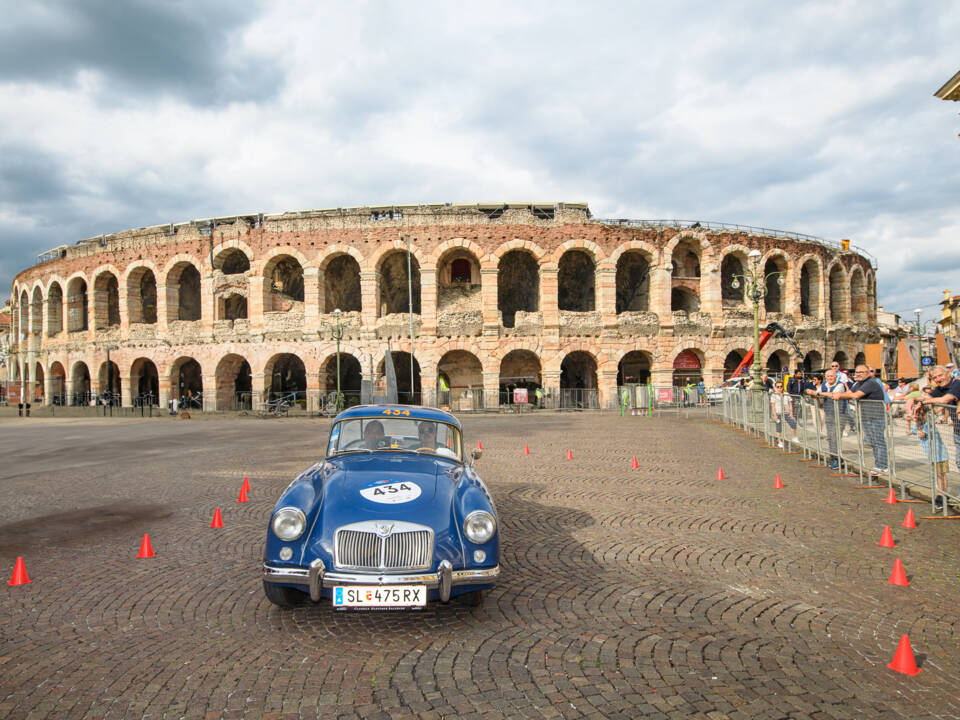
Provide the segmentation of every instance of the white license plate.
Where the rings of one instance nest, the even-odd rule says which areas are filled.
[[[403,607],[422,606],[426,605],[427,589],[425,585],[385,585],[383,586],[335,586],[332,591],[333,607]]]

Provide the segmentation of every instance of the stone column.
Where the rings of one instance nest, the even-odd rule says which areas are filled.
[[[312,333],[319,330],[319,317],[323,309],[320,305],[323,301],[321,287],[321,275],[318,268],[310,267],[303,270],[304,291],[304,324],[303,331]]]
[[[168,285],[158,283],[156,288],[157,292],[157,324],[159,333],[166,334],[169,326],[168,321]]]
[[[264,298],[268,288],[267,284],[269,281],[262,276],[255,275],[249,277],[248,308],[248,315],[250,330],[256,332],[261,332],[264,327]]]
[[[497,408],[500,406],[499,395],[499,371],[482,371],[484,395],[484,406],[487,408]]]
[[[653,369],[651,372],[651,382],[654,387],[672,387],[673,383],[673,370],[671,366],[670,368],[665,368]]]
[[[602,337],[615,337],[618,329],[616,313],[616,271],[615,267],[604,266],[597,269],[596,306],[601,314]]]
[[[266,373],[252,373],[251,377],[252,399],[252,408],[255,412],[262,406],[265,400],[270,378]]]
[[[722,309],[721,276],[719,265],[712,266],[704,268],[700,281],[701,312],[709,313],[714,324],[722,323]]]
[[[599,407],[603,407],[618,408],[620,402],[617,391],[617,370],[598,370]]]
[[[73,405],[74,403],[73,395],[74,391],[74,383],[72,373],[65,377],[65,381],[66,405]]]
[[[203,373],[202,378],[203,389],[202,404],[203,412],[213,412],[217,411],[217,379],[215,374],[209,375]]]
[[[45,387],[44,397],[45,404],[52,405],[54,392],[54,374],[48,369],[44,379]]]
[[[650,310],[658,315],[661,326],[673,326],[671,305],[672,273],[661,265],[650,267]]]
[[[543,334],[556,337],[559,333],[558,284],[558,267],[541,266],[540,273],[540,308],[543,320]]]
[[[377,306],[377,275],[376,271],[371,270],[369,271],[361,271],[360,275],[361,295],[361,323],[363,328],[368,329],[372,332],[376,325],[379,310]]]
[[[481,289],[482,335],[495,337],[499,336],[498,287],[498,268],[481,267],[480,271]]]
[[[158,403],[161,409],[166,410],[171,397],[171,385],[172,385],[170,377],[158,377]]]
[[[26,353],[25,366],[21,375],[25,379],[24,388],[24,402],[33,404],[34,400],[36,376],[36,356],[34,352],[30,351]]]
[[[306,408],[308,412],[319,412],[322,408],[322,398],[324,390],[321,386],[321,371],[317,370],[313,371],[307,370],[306,377],[306,393],[307,403]],[[333,352],[336,352],[335,347]]]
[[[119,287],[118,292],[118,299],[120,315],[120,329],[121,335],[125,337],[129,330],[130,320],[129,315],[128,290],[126,282],[125,283],[121,276],[118,280]]]
[[[121,374],[120,378],[121,394],[121,399],[122,407],[131,408],[133,407],[133,399],[132,384],[130,376]]]
[[[201,283],[201,332],[205,335],[212,335],[215,315],[215,307],[216,301],[213,290],[213,272],[207,272],[202,276]]]
[[[420,268],[421,298],[421,325],[420,334],[430,337],[437,337],[437,306],[438,302],[437,271],[436,266],[425,266]]]

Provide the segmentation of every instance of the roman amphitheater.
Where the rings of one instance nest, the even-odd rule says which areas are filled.
[[[767,291],[760,303],[761,325],[774,320],[795,332],[809,368],[837,358],[847,367],[868,342],[877,342],[875,262],[848,244],[785,232],[716,224],[593,219],[586,204],[530,204],[524,203],[350,208],[219,218],[130,230],[60,246],[17,275],[12,285],[12,343],[8,377],[37,402],[86,405],[108,395],[124,406],[178,399],[208,411],[250,408],[277,394],[297,393],[300,407],[315,411],[339,381],[349,403],[358,401],[362,379],[382,390],[385,352],[392,350],[401,400],[460,408],[493,408],[514,402],[517,390],[542,388],[550,406],[609,406],[617,403],[617,386],[638,383],[669,386],[702,377],[708,385],[722,381],[752,345],[753,305],[741,276],[751,269],[748,253],[758,249]],[[773,371],[796,363],[789,345],[778,339],[763,349],[762,362]]]

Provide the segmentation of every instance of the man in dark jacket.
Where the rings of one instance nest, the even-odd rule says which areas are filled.
[[[867,442],[871,447],[874,455],[875,465],[870,472],[871,476],[877,476],[887,472],[887,447],[885,435],[885,401],[884,392],[881,382],[872,376],[867,366],[862,364],[855,368],[855,381],[850,391],[824,393],[820,395],[840,400],[858,400],[861,423]]]
[[[798,368],[796,372],[790,379],[787,384],[786,391],[791,397],[793,413],[798,422],[802,420],[802,405],[800,399],[809,389],[815,389],[815,385],[806,379],[802,368]]]

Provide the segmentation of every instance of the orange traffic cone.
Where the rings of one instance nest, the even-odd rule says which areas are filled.
[[[156,557],[150,541],[149,534],[145,533],[143,537],[137,558],[149,558]]]
[[[722,467],[723,466],[719,467],[717,473],[717,478],[715,478],[719,481],[725,480],[725,478]]]
[[[911,676],[914,676],[923,671],[916,664],[908,634],[903,634],[900,640],[892,662],[886,666],[895,671]]]
[[[220,528],[224,527],[222,519],[220,507],[216,507],[212,522],[210,526],[212,528]]]
[[[908,509],[907,513],[904,520],[901,525],[903,527],[909,529],[916,529],[917,527],[912,509]]]
[[[893,569],[890,577],[888,581],[888,584],[900,586],[909,586],[910,583],[906,576],[901,560],[897,558],[894,563]]]
[[[783,489],[783,484],[781,478],[779,474],[777,474],[776,477],[774,484],[774,489]]]
[[[524,453],[524,455],[530,455],[530,451],[528,446],[529,445],[525,444]]]
[[[890,527],[887,524],[884,528],[880,541],[876,543],[878,546],[886,548],[891,548],[895,547],[895,543],[893,539]]]
[[[477,449],[481,450],[483,449],[481,441],[478,440],[477,447]]]
[[[567,454],[566,456],[566,460],[573,460],[573,456],[572,449],[569,449]]]
[[[245,476],[244,479],[242,486],[245,490],[249,492],[251,489],[247,476]]]
[[[884,502],[888,504],[898,504],[898,502],[894,489],[890,487],[888,494]]]
[[[244,503],[249,502],[247,495],[247,490],[242,487],[237,501],[240,503]]]
[[[638,469],[639,467],[638,461],[636,456],[634,456],[634,457],[631,464],[631,469]]]
[[[31,583],[32,582],[28,576],[22,556],[18,556],[13,573],[10,580],[8,580],[8,585],[13,586],[17,586]]]

